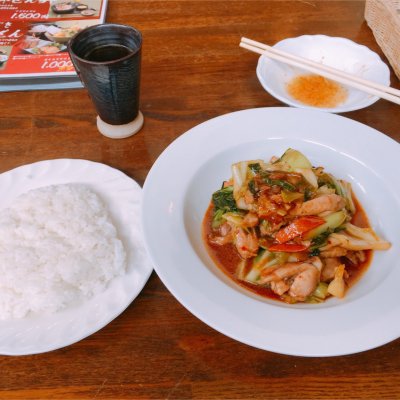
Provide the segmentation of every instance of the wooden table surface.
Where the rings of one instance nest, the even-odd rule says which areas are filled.
[[[257,56],[237,47],[242,35],[272,44],[285,38],[308,34],[322,34],[345,37],[367,46],[385,58],[364,19],[364,1],[222,1],[218,0],[200,1],[109,0],[107,21],[133,25],[142,31],[144,37],[141,108],[145,116],[145,126],[136,136],[122,140],[110,140],[99,134],[95,125],[95,112],[85,90],[2,93],[0,97],[0,173],[28,163],[55,158],[80,158],[100,162],[119,169],[142,184],[156,158],[176,138],[193,126],[221,114],[248,108],[283,106],[261,88],[255,74]],[[228,338],[197,319],[172,296],[154,272],[144,289],[126,311],[100,331],[74,345],[45,354],[16,357],[0,356],[0,399],[7,399],[192,399],[248,399],[252,398],[295,399],[400,399],[400,339],[364,353],[331,358],[307,358],[282,355],[256,349]],[[400,136],[399,106],[381,100],[368,108],[348,113],[344,116],[371,126],[399,141]],[[392,86],[399,88],[399,82],[392,71]]]

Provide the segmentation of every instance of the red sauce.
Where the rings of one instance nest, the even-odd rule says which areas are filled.
[[[206,245],[208,252],[215,263],[229,278],[239,285],[261,296],[272,299],[279,300],[282,299],[267,287],[255,285],[241,280],[237,279],[236,275],[237,267],[242,260],[233,244],[219,245],[214,244],[209,241],[209,237],[212,232],[211,226],[214,208],[211,202],[203,218],[203,239]],[[345,265],[348,276],[346,282],[349,288],[356,283],[367,269],[372,259],[372,250],[364,251],[366,258],[364,262],[357,264],[352,264],[348,259],[344,258],[342,260]],[[351,221],[351,223],[360,227],[371,227],[365,212],[357,199],[353,198],[356,209],[356,211]],[[246,268],[250,271],[252,259],[246,261]]]
[[[233,244],[219,245],[213,244],[208,240],[209,236],[212,232],[211,226],[214,207],[212,203],[210,203],[205,215],[203,222],[203,239],[206,244],[206,247],[211,257],[216,264],[225,274],[239,285],[247,289],[264,297],[276,299],[280,299],[273,291],[267,287],[259,286],[237,279],[236,274],[237,266],[242,260]],[[247,268],[250,268],[251,263],[251,259],[247,261]]]
[[[360,278],[372,261],[373,251],[371,250],[364,251],[366,256],[366,260],[362,263],[358,264],[354,264],[350,263],[347,259],[343,259],[344,263],[346,266],[346,270],[349,276],[346,282],[349,287],[355,284]],[[371,227],[367,216],[358,199],[353,196],[353,201],[356,208],[356,212],[352,218],[351,223],[359,227],[363,228],[367,228]]]
[[[345,102],[348,95],[346,89],[337,83],[324,77],[317,75],[300,75],[293,78],[287,85],[287,91],[293,98],[304,104],[316,107],[333,108]]]

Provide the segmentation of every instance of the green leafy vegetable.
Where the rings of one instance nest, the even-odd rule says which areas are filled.
[[[259,190],[258,189],[256,182],[254,180],[250,180],[248,184],[248,187],[250,191],[253,195],[257,194]]]
[[[248,165],[249,169],[255,174],[259,174],[262,170],[261,167],[259,163],[253,163]]]
[[[323,232],[317,236],[312,239],[311,244],[311,249],[320,247],[324,245],[326,242],[329,235],[334,231],[328,228],[325,232]]]
[[[284,180],[278,179],[271,179],[266,171],[263,171],[260,164],[258,163],[253,163],[248,165],[248,167],[255,175],[259,175],[266,184],[270,186],[279,186],[288,191],[293,192],[297,190],[295,186],[288,182]]]
[[[222,217],[225,212],[223,209],[216,209],[214,212],[211,225],[212,227],[212,229],[217,229],[224,221],[222,218]]]
[[[326,186],[331,189],[335,189],[336,192],[336,188],[335,186],[332,182],[328,175],[329,174],[323,174],[322,176],[318,178],[318,187]]]
[[[284,189],[288,191],[293,192],[297,190],[297,189],[295,186],[288,182],[283,180],[275,179],[270,179],[267,174],[263,174],[262,178],[265,183],[270,186],[279,186]]]
[[[212,197],[212,201],[216,210],[233,211],[238,211],[238,209],[236,205],[236,202],[233,196],[233,188],[232,186],[228,186],[213,193]]]
[[[312,191],[311,189],[307,187],[304,192],[304,201],[306,201],[311,200],[312,196]]]
[[[309,256],[311,257],[318,256],[320,255],[320,251],[319,248],[315,248],[313,249],[309,252]]]

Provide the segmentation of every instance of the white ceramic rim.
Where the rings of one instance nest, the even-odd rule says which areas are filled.
[[[315,107],[306,105],[291,99],[289,96],[283,96],[271,87],[268,82],[264,77],[263,70],[268,67],[269,63],[279,63],[264,56],[260,56],[256,68],[256,74],[263,88],[274,97],[284,103],[294,107],[308,109],[312,109],[334,113],[340,113],[353,111],[367,107],[373,104],[380,99],[379,97],[370,95],[362,102],[357,105],[349,106],[339,106],[332,108]],[[378,54],[369,49],[367,46],[356,43],[349,39],[340,37],[332,37],[325,35],[304,35],[292,38],[288,38],[278,42],[273,47],[280,48],[288,42],[297,42],[295,41],[314,39],[342,43],[343,45],[352,47],[358,51],[362,51],[375,58],[377,62],[381,64],[382,69],[385,70],[385,75],[381,84],[390,86],[390,71],[388,67],[381,59]]]
[[[378,131],[355,121],[329,113],[287,107],[283,108],[265,108],[245,110],[217,117],[193,128],[174,141],[160,156],[151,169],[144,185],[142,214],[145,243],[157,274],[173,295],[195,316],[218,331],[232,338],[257,348],[284,354],[303,356],[333,356],[355,353],[374,348],[400,337],[400,305],[393,290],[400,273],[398,258],[399,242],[397,232],[400,218],[396,213],[400,205],[399,176],[393,169],[392,160],[399,157],[399,144]],[[288,306],[275,302],[259,300],[221,279],[210,267],[210,258],[204,255],[204,244],[198,240],[202,217],[208,204],[207,200],[198,201],[191,193],[202,196],[201,190],[196,191],[196,186],[208,186],[206,197],[209,201],[211,194],[230,173],[230,166],[219,162],[220,157],[224,163],[233,154],[236,158],[245,153],[247,159],[273,156],[268,149],[272,148],[284,151],[286,146],[297,148],[339,177],[350,180],[370,218],[374,229],[392,243],[391,250],[377,254],[363,279],[354,286],[343,301],[332,299],[322,305]],[[378,185],[379,193],[369,193],[370,186]],[[320,156],[329,157],[329,163],[325,165]],[[210,186],[204,178],[214,175]],[[387,198],[386,207],[378,207]]]
[[[0,320],[0,355],[24,355],[42,353],[58,349],[76,343],[103,328],[126,309],[142,290],[153,270],[142,241],[141,219],[140,217],[142,189],[135,181],[118,170],[100,163],[77,159],[53,159],[25,165],[0,174],[0,184],[3,194],[0,200],[0,209],[9,206],[17,196],[35,188],[56,184],[76,183],[83,184],[98,194],[106,205],[127,253],[127,270],[125,274],[115,278],[109,283],[104,291],[87,300],[50,315],[29,315],[24,319]]]

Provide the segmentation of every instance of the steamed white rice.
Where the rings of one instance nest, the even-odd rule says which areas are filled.
[[[44,187],[30,191],[18,197],[10,207],[0,211],[0,319],[22,318],[30,312],[41,313],[53,313],[75,302],[86,299],[104,290],[108,282],[125,271],[126,265],[126,254],[121,241],[106,209],[97,195],[84,185],[64,184]]]

